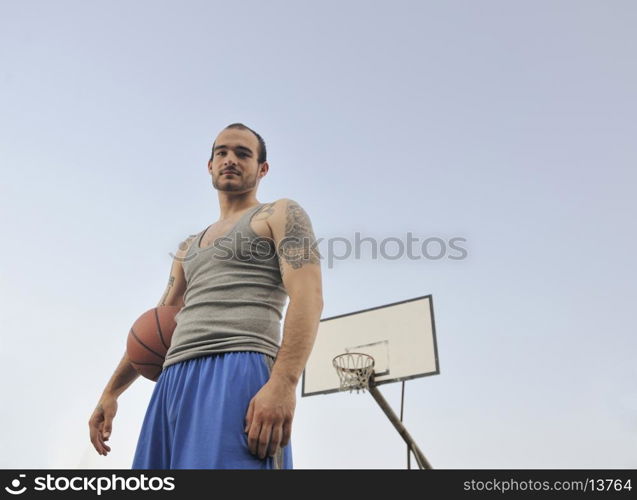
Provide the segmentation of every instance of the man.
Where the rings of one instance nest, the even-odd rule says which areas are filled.
[[[259,183],[269,170],[264,142],[260,135],[240,122],[227,126],[216,138],[208,167],[220,204],[220,219],[181,244],[174,258],[167,287],[158,305],[176,305],[182,307],[176,317],[177,325],[159,378],[154,389],[141,430],[133,463],[133,469],[204,468],[292,468],[290,437],[296,400],[295,389],[314,342],[323,306],[320,263],[310,219],[298,203],[286,198],[270,203],[260,203],[255,196]],[[107,385],[89,421],[91,442],[99,454],[106,456],[112,449],[107,445],[117,408],[117,399],[138,377],[125,354]],[[290,297],[284,322],[282,343],[279,338],[283,306]]]

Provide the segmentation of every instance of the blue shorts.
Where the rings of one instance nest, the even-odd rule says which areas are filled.
[[[245,417],[250,400],[268,380],[270,375],[271,358],[262,353],[241,351],[197,357],[171,365],[164,369],[157,381],[141,429],[132,466],[133,469],[292,469],[291,443],[282,448],[274,457],[268,456],[263,460],[250,453],[245,431]]]

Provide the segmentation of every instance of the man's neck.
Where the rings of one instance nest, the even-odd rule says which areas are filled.
[[[236,214],[242,212],[251,207],[259,203],[256,197],[256,193],[252,191],[245,193],[236,193],[222,191],[218,192],[220,212],[219,220],[225,220],[232,217]]]

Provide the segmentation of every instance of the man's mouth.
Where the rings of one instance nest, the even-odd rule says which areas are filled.
[[[232,174],[236,175],[240,175],[239,174],[237,171],[229,169],[230,170],[226,170],[222,171],[222,175]]]

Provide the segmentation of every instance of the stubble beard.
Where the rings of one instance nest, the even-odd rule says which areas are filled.
[[[255,174],[254,178],[250,179],[243,176],[243,175],[238,177],[242,180],[238,183],[234,182],[227,182],[227,183],[223,181],[219,182],[219,178],[215,181],[214,176],[212,182],[213,188],[219,191],[230,192],[237,192],[249,190],[255,188],[257,180],[257,175]]]

